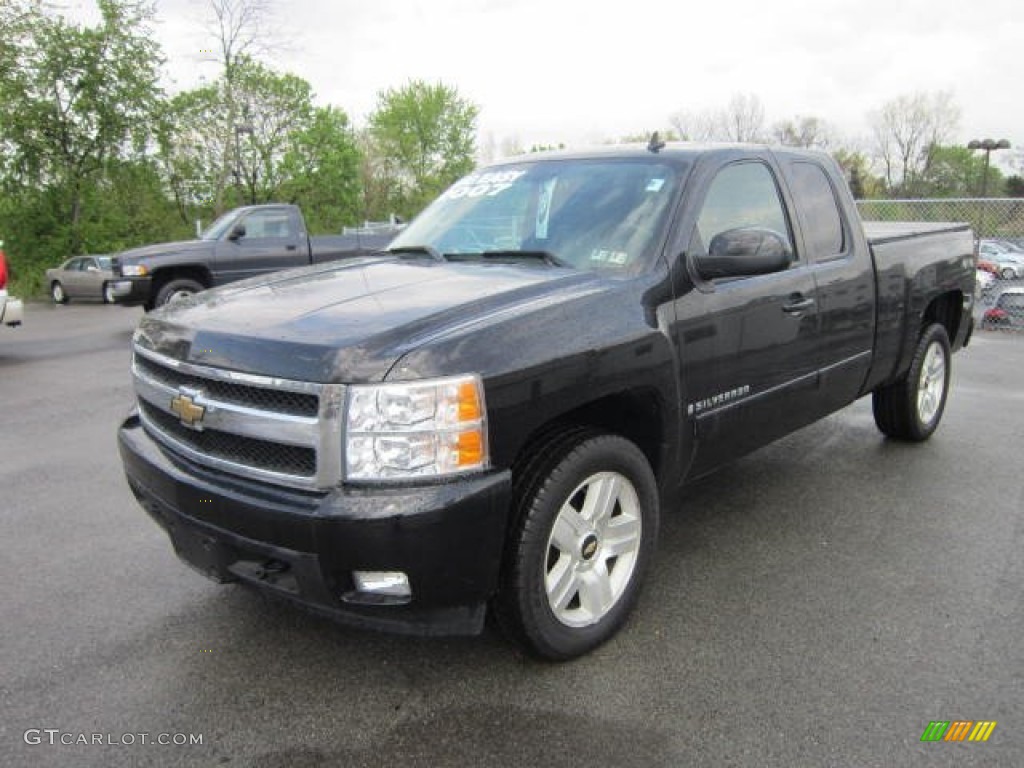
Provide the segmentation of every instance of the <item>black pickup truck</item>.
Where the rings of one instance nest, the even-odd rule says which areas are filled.
[[[112,284],[112,297],[118,304],[143,305],[148,310],[211,287],[280,270],[358,256],[382,250],[398,231],[385,228],[339,235],[309,236],[300,209],[295,205],[270,204],[243,207],[227,212],[215,221],[195,240],[157,244],[124,251],[115,257],[113,265],[115,280]]]
[[[389,254],[287,273],[194,296],[143,318],[134,336],[133,376],[137,402],[118,433],[128,483],[143,507],[167,531],[180,558],[217,581],[240,581],[357,625],[402,632],[478,632],[489,607],[509,633],[541,658],[564,659],[583,654],[611,636],[628,616],[656,542],[660,509],[678,504],[683,484],[869,394],[878,426],[890,438],[920,442],[933,434],[943,415],[954,352],[968,343],[972,329],[975,261],[972,231],[964,224],[886,224],[864,230],[841,173],[825,154],[754,147],[651,146],[581,154],[540,155],[480,170],[448,189],[391,244]]]

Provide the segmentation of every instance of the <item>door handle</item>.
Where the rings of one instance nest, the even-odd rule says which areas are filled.
[[[288,245],[286,246],[286,250],[291,251],[295,251],[297,248],[297,246],[293,244],[292,245]]]
[[[807,298],[798,294],[789,298],[791,300],[781,308],[788,314],[798,315],[807,310],[811,309],[816,303],[813,298]]]

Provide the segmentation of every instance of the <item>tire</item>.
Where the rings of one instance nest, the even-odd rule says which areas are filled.
[[[113,286],[109,283],[104,283],[102,290],[102,296],[104,304],[111,304],[115,303],[115,299],[113,291]]]
[[[169,303],[205,290],[205,286],[195,280],[187,278],[177,278],[169,281],[162,285],[157,293],[154,303],[154,307],[161,307]]]
[[[530,458],[514,471],[513,516],[495,609],[501,627],[530,653],[546,660],[565,660],[581,656],[611,638],[625,622],[637,598],[641,581],[657,540],[659,512],[656,479],[646,458],[635,444],[619,436],[579,429],[556,434],[530,451]]]
[[[1008,267],[1001,270],[1001,277],[1006,280],[1010,280],[1016,278],[1016,272],[1011,268]]]
[[[912,442],[921,442],[928,439],[936,430],[941,420],[948,395],[951,367],[951,352],[947,332],[942,325],[934,324],[925,328],[918,341],[909,371],[903,379],[873,392],[873,409],[876,425],[887,437]]]
[[[51,297],[54,303],[59,305],[61,304],[65,304],[70,300],[62,285],[59,281],[54,281],[51,285]]]

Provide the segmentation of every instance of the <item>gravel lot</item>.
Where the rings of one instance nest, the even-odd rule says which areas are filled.
[[[932,442],[916,447],[887,442],[875,431],[867,400],[749,457],[692,488],[681,509],[666,513],[659,550],[634,619],[612,642],[578,662],[555,666],[523,659],[496,632],[465,639],[405,639],[345,629],[242,589],[211,584],[175,559],[165,535],[138,509],[123,480],[115,443],[116,426],[131,401],[128,343],[140,311],[92,304],[29,305],[22,329],[0,329],[0,516],[3,673],[0,677],[0,764],[15,766],[428,766],[501,765],[716,766],[1023,766],[1024,742],[1024,335],[982,332],[954,362],[954,384],[944,423]],[[993,720],[999,722],[988,743],[921,743],[921,735],[931,720]],[[141,744],[142,733],[201,735],[202,745]],[[104,739],[135,744],[50,745],[44,729],[56,729],[55,740]]]

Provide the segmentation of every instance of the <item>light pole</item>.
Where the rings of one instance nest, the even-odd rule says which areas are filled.
[[[990,155],[993,150],[1008,149],[1011,147],[1010,142],[1004,138],[998,141],[990,139],[982,140],[971,140],[966,147],[971,150],[983,150],[985,153],[985,159],[981,197],[987,197],[987,182],[990,160]]]
[[[981,196],[982,200],[979,203],[980,209],[979,222],[977,236],[979,240],[984,237],[985,205],[984,200],[987,196],[987,183],[990,160],[990,155],[993,150],[1008,149],[1011,147],[1009,140],[1003,139],[997,141],[990,139],[982,140],[971,140],[966,147],[970,150],[975,150],[982,149],[985,153]]]

